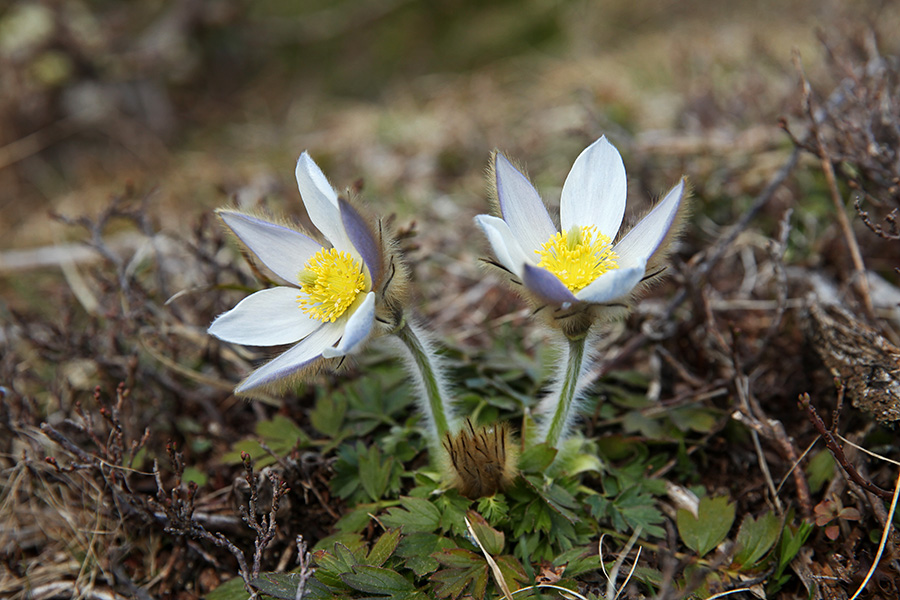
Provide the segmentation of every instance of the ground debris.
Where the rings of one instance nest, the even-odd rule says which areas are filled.
[[[812,303],[809,308],[806,329],[808,339],[830,371],[843,381],[849,393],[853,406],[871,415],[882,424],[890,424],[900,420],[900,350],[876,331],[855,317],[848,311],[836,305]]]

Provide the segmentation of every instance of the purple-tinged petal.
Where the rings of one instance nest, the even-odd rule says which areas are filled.
[[[565,308],[578,302],[578,298],[562,283],[558,277],[546,269],[530,265],[525,265],[523,271],[523,282],[530,291],[547,303]]]
[[[595,280],[576,294],[579,300],[596,304],[609,302],[627,295],[633,288],[639,284],[645,274],[646,263],[642,262],[631,267],[615,269],[602,274]]]
[[[263,386],[271,384],[290,376],[321,357],[323,350],[332,346],[338,341],[343,334],[343,327],[337,323],[328,323],[322,325],[310,335],[280,355],[253,372],[234,389],[236,394],[245,394]]]
[[[495,166],[496,185],[502,217],[507,223],[511,231],[525,251],[537,251],[556,233],[556,229],[537,191],[524,174],[517,170],[503,154],[496,152],[495,157]]]
[[[369,272],[373,285],[380,280],[382,269],[382,254],[379,245],[373,236],[371,228],[353,206],[343,199],[339,199],[340,212],[344,228],[351,242],[363,260]]]
[[[259,260],[275,274],[287,282],[296,284],[300,273],[311,256],[323,248],[321,244],[301,233],[290,228],[239,212],[220,208],[217,213],[223,221]]]
[[[337,346],[333,348],[325,348],[322,353],[324,358],[333,358],[351,354],[363,344],[371,332],[375,321],[375,292],[369,292],[365,299],[347,321],[343,336]]]
[[[574,227],[596,226],[599,231],[611,239],[615,238],[624,216],[627,194],[627,185],[625,169],[621,156],[615,147],[603,136],[585,149],[576,159],[562,189],[560,208],[561,228],[567,231]]]
[[[496,257],[500,263],[515,275],[521,276],[523,265],[534,262],[522,249],[519,243],[513,235],[507,223],[502,219],[487,215],[479,215],[474,218],[488,239]]]
[[[354,252],[353,247],[345,232],[341,217],[336,193],[321,170],[311,158],[307,152],[303,152],[297,162],[295,173],[301,197],[310,219],[314,225],[335,248],[340,251]]]
[[[271,346],[294,343],[309,335],[320,326],[321,322],[309,318],[300,307],[297,299],[299,290],[289,287],[276,287],[259,291],[246,297],[232,309],[216,318],[208,329],[209,333],[222,340],[233,343],[258,346]]]
[[[662,242],[670,228],[677,214],[685,192],[685,182],[683,178],[662,200],[616,244],[614,250],[620,257],[619,263],[620,267],[628,267],[641,261],[645,263],[656,250]]]

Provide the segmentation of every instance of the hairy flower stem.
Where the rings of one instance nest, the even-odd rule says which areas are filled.
[[[567,337],[569,348],[564,372],[562,378],[561,387],[552,419],[546,427],[543,441],[547,442],[549,446],[557,448],[568,427],[571,418],[571,414],[576,397],[578,380],[582,372],[587,334],[582,334],[574,337]]]
[[[444,388],[437,358],[434,354],[427,340],[419,328],[409,322],[404,314],[399,326],[391,333],[402,342],[411,360],[411,369],[418,382],[426,400],[421,405],[429,424],[429,431],[436,436],[429,443],[439,449],[442,440],[451,430],[447,414],[450,410],[444,395]]]

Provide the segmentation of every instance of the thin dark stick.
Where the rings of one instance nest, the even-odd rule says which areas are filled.
[[[883,489],[862,477],[857,470],[847,459],[841,447],[811,404],[809,394],[804,392],[799,398],[799,406],[805,410],[809,419],[825,442],[826,446],[851,480],[865,489],[883,499],[888,500],[892,498],[892,492]]]

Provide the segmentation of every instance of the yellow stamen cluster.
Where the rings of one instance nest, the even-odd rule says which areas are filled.
[[[297,299],[301,309],[312,318],[325,322],[333,322],[343,314],[356,300],[365,287],[365,276],[359,262],[353,259],[351,255],[345,252],[340,252],[333,248],[329,249],[323,248],[311,257],[298,277],[302,289]]]
[[[599,276],[611,270],[618,268],[617,261],[619,257],[613,250],[610,238],[599,232],[595,226],[584,226],[557,233],[536,252],[540,256],[539,267],[543,267],[557,276],[570,291],[577,292],[591,283]]]

